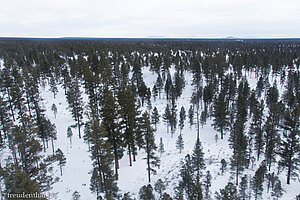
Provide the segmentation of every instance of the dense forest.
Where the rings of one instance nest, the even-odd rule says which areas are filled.
[[[300,81],[299,77],[300,59],[300,39],[253,40],[139,39],[24,39],[1,38],[0,46],[0,188],[3,193],[39,193],[51,191],[53,186],[64,172],[64,167],[68,161],[63,151],[55,146],[58,132],[55,124],[48,118],[41,93],[43,89],[49,88],[55,100],[61,87],[68,103],[68,110],[74,121],[64,133],[72,145],[72,138],[77,137],[89,145],[89,154],[92,161],[89,189],[99,199],[113,199],[128,200],[137,198],[142,200],[163,199],[189,200],[214,199],[222,200],[233,199],[262,199],[265,191],[273,199],[280,199],[285,192],[284,185],[299,184],[300,148],[300,124],[299,120],[300,108]],[[172,137],[179,131],[175,147],[181,155],[185,147],[183,139],[184,131],[187,125],[194,130],[195,138],[193,150],[182,158],[176,187],[172,188],[173,194],[165,192],[167,186],[162,177],[153,184],[152,179],[164,156],[164,140],[154,140],[159,126],[164,126],[167,133]],[[231,158],[219,160],[220,176],[228,170],[231,175],[228,184],[218,191],[210,191],[212,176],[207,168],[209,163],[205,160],[201,137],[201,127],[205,126],[209,120],[216,133],[215,137],[219,144],[226,140]],[[145,157],[148,183],[140,186],[139,193],[135,196],[129,193],[120,192],[118,184],[120,166],[119,161],[124,157],[128,157],[128,165],[133,166],[142,151]],[[188,84],[192,89],[187,99],[188,109],[177,104]],[[144,69],[149,70],[155,78],[155,84],[150,86],[145,82]],[[164,99],[164,110],[157,109],[155,102]],[[57,105],[53,103],[51,109],[55,116],[58,111]],[[249,169],[254,169],[253,176],[249,177],[244,173]],[[255,87],[250,88],[250,75],[255,81]],[[59,166],[59,174],[54,175],[54,166]],[[74,192],[73,199],[80,199],[80,194]],[[187,82],[186,75],[191,74],[191,81]],[[279,178],[279,174],[284,174],[285,180]],[[299,200],[300,194],[291,198]]]

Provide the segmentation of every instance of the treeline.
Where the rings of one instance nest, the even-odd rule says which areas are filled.
[[[290,184],[292,178],[297,176],[300,156],[299,139],[299,92],[300,40],[196,40],[96,39],[92,40],[58,39],[1,39],[0,44],[0,58],[4,64],[1,70],[0,123],[0,142],[1,148],[10,150],[10,159],[0,165],[0,173],[6,192],[37,192],[50,190],[53,183],[58,180],[51,175],[52,163],[57,162],[60,166],[61,171],[66,162],[63,152],[59,149],[55,149],[56,131],[55,125],[46,117],[39,91],[47,85],[55,98],[58,92],[58,86],[63,87],[74,122],[66,131],[66,136],[72,141],[73,129],[77,129],[79,138],[83,138],[89,144],[93,165],[90,187],[91,191],[107,199],[118,199],[120,196],[116,182],[118,178],[119,161],[127,152],[129,166],[133,165],[139,150],[143,149],[146,154],[148,181],[151,182],[151,175],[159,165],[159,157],[157,153],[163,154],[163,145],[162,140],[157,148],[153,135],[162,120],[165,124],[172,137],[178,126],[182,131],[187,116],[190,127],[197,125],[197,138],[193,155],[187,155],[182,164],[181,176],[182,180],[176,189],[176,199],[182,199],[184,195],[189,199],[207,199],[211,197],[210,190],[209,170],[204,177],[203,172],[205,166],[200,139],[200,126],[204,126],[210,117],[213,121],[213,126],[219,133],[222,140],[227,132],[230,147],[233,151],[231,160],[222,160],[223,171],[228,162],[236,184],[229,183],[224,190],[216,195],[216,199],[225,199],[221,196],[228,190],[234,190],[237,185],[246,188],[237,194],[237,198],[244,199],[253,193],[255,199],[262,195],[264,179],[275,195],[281,193],[275,191],[281,184],[271,168],[277,167],[278,173],[285,170],[287,176],[286,183]],[[193,74],[193,93],[191,97],[189,110],[180,109],[179,119],[176,101],[180,98],[186,85],[185,76],[188,72]],[[143,70],[145,66],[157,76],[154,86],[149,87],[144,81]],[[260,166],[250,181],[242,173],[255,162],[260,162]],[[155,100],[163,98],[167,100],[164,112],[160,113],[152,105]],[[182,134],[181,130],[175,146],[181,153],[184,148]],[[248,78],[251,73],[258,80],[255,89],[250,89]],[[48,147],[52,149],[53,155],[43,156]],[[88,102],[83,101],[83,90],[88,97]],[[51,108],[56,116],[57,109],[54,103]],[[141,192],[149,190],[151,186],[145,186]],[[122,199],[131,199],[127,193]],[[167,195],[160,193],[160,199]],[[88,120],[83,122],[84,114]]]

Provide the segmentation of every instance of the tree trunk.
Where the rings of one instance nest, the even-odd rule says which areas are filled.
[[[129,163],[131,167],[132,165],[131,153],[131,149],[129,144],[128,143],[128,147],[129,159]]]
[[[53,154],[54,156],[54,146],[53,137],[51,140],[52,146]]]

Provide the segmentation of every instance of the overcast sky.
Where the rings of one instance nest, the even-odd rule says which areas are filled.
[[[278,37],[295,37],[300,38],[300,0],[294,0],[179,0],[64,0],[0,0],[0,37],[174,37],[219,38],[230,36],[239,37],[259,37],[263,38]]]

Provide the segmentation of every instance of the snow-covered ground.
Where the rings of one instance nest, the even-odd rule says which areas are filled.
[[[47,110],[47,116],[57,126],[57,139],[55,142],[55,148],[60,148],[65,154],[67,161],[66,165],[63,169],[63,175],[61,176],[57,165],[55,175],[60,177],[60,181],[55,183],[51,192],[57,194],[57,199],[64,200],[71,199],[72,194],[75,190],[79,192],[82,200],[96,199],[96,195],[90,192],[89,185],[91,175],[89,174],[92,168],[92,164],[88,150],[88,146],[83,139],[78,139],[78,132],[77,128],[73,128],[72,147],[71,149],[69,138],[67,138],[67,127],[76,123],[73,120],[67,104],[63,89],[59,86],[59,92],[55,100],[47,85],[45,89],[41,89],[42,93],[43,102]],[[157,146],[161,137],[164,143],[165,151],[161,157],[161,164],[156,175],[152,175],[152,187],[159,178],[166,182],[167,187],[166,192],[172,195],[174,194],[174,187],[179,183],[179,171],[181,166],[181,162],[187,154],[192,152],[196,139],[196,133],[197,131],[195,126],[190,129],[187,117],[183,131],[184,149],[181,155],[174,145],[180,131],[178,127],[173,137],[171,137],[171,133],[167,133],[166,125],[161,120],[155,135]],[[228,141],[229,134],[227,133],[223,140],[219,139],[216,141],[215,136],[218,132],[211,127],[212,120],[208,119],[207,124],[200,129],[200,140],[202,144],[205,158],[206,169],[204,175],[208,169],[212,176],[211,196],[214,197],[214,193],[225,186],[230,181],[235,181],[231,178],[230,169],[223,175],[220,174],[220,163],[221,159],[225,159],[228,163],[233,151],[229,148]],[[141,187],[148,184],[146,167],[145,152],[140,150],[132,167],[129,166],[129,161],[126,152],[120,161],[120,165],[118,185],[121,191],[120,193],[129,192],[135,197],[138,197],[138,192]],[[191,85],[192,75],[186,71],[185,77],[186,81],[186,86],[181,97],[177,100],[177,108],[178,116],[181,106],[184,106],[187,114],[190,105],[190,99],[193,87]],[[285,191],[282,199],[292,199],[299,193],[300,183],[297,179],[290,185],[285,184],[286,175],[284,171],[279,177]],[[166,106],[167,101],[163,94],[161,99],[152,100],[152,108],[157,107],[160,115],[162,115]],[[144,80],[148,87],[152,87],[156,80],[156,75],[149,71],[147,67],[143,71]],[[253,168],[246,169],[244,173],[253,176],[259,163],[255,163]],[[254,74],[252,74],[249,83],[251,88],[256,86],[256,80]],[[57,117],[55,118],[51,108],[52,103],[55,103],[58,109]],[[264,190],[263,199],[272,199],[270,194]],[[52,149],[48,148],[48,154],[52,153]],[[86,95],[83,99],[87,100]]]

